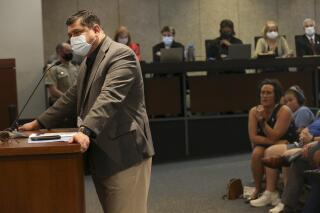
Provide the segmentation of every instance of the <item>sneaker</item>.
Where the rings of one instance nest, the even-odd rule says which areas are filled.
[[[274,206],[277,205],[280,201],[279,195],[278,192],[273,192],[265,191],[262,195],[262,196],[257,199],[253,200],[250,201],[250,205],[256,207],[262,207],[270,204]]]
[[[284,204],[281,202],[279,202],[275,207],[269,210],[269,213],[280,213],[284,208]]]

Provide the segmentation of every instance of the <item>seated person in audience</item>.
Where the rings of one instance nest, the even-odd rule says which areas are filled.
[[[227,56],[228,56],[228,49],[231,44],[242,44],[241,40],[235,37],[234,25],[232,21],[227,19],[220,21],[220,28],[219,33],[220,31],[220,36],[214,39],[209,47],[207,59],[210,60],[223,58]]]
[[[286,104],[291,110],[293,113],[293,117],[295,125],[297,129],[298,133],[304,128],[314,121],[314,116],[310,109],[304,106],[305,101],[305,97],[303,92],[299,86],[296,85],[289,88],[285,93],[284,99]],[[266,168],[266,190],[261,197],[257,199],[250,202],[251,205],[257,207],[265,206],[277,202],[280,200],[272,197],[272,193],[276,193],[276,186],[278,175],[278,169],[272,168]],[[262,159],[264,163],[265,159],[271,158],[274,156],[281,156],[289,150],[293,153],[298,151],[302,148],[295,148],[298,147],[294,144],[277,144],[273,145],[266,149],[265,154],[266,158]],[[283,173],[284,185],[286,185],[288,171],[288,167],[283,167]],[[272,212],[279,208],[279,204],[277,206],[269,211]]]
[[[249,136],[253,149],[251,161],[251,168],[255,184],[255,190],[249,199],[252,200],[256,199],[261,190],[261,183],[265,168],[262,163],[262,158],[264,157],[266,149],[271,146],[277,144],[287,144],[296,140],[297,136],[296,129],[294,125],[292,113],[288,106],[280,104],[282,93],[281,85],[279,81],[275,79],[266,79],[260,83],[259,87],[260,101],[260,105],[254,107],[250,110],[248,126]],[[264,194],[264,196],[272,196],[273,200],[271,201],[278,199],[278,192],[269,192]]]
[[[160,62],[161,53],[161,49],[166,48],[168,49],[173,48],[183,48],[184,50],[184,46],[180,43],[175,41],[175,29],[172,27],[168,26],[164,26],[161,31],[162,38],[162,42],[159,43],[154,46],[153,47],[153,62]]]
[[[303,150],[303,157],[312,161],[313,166],[317,167],[317,169],[312,170],[308,170],[304,172],[309,178],[309,180],[311,187],[310,195],[309,195],[304,207],[302,213],[319,212],[320,212],[320,204],[319,200],[320,196],[320,144],[318,140],[316,143],[313,143],[308,146]],[[315,136],[314,139],[318,139]]]
[[[70,88],[75,81],[77,77],[78,73],[78,68],[70,62],[73,57],[72,50],[70,44],[66,43],[61,43],[56,46],[56,52],[58,59],[61,63],[59,65],[51,67],[51,64],[46,67],[51,69],[47,73],[45,77],[45,84],[50,96],[49,97],[49,105],[51,105]]]
[[[306,127],[314,121],[315,117],[311,110],[306,106],[305,105],[306,99],[303,91],[298,85],[294,85],[289,88],[285,93],[284,100],[285,104],[290,108],[293,113],[294,122],[298,132],[299,133]]]
[[[304,208],[303,209],[303,213],[315,213],[320,212],[319,199],[320,193],[319,180],[312,177],[318,170],[313,170],[315,167],[315,163],[319,163],[320,155],[320,143],[319,145],[320,137],[320,119],[317,119],[314,123],[303,130],[300,135],[300,139],[305,145],[303,146],[302,155],[295,159],[292,163],[289,169],[288,177],[288,181],[284,189],[281,201],[274,210],[269,212],[275,213],[279,212],[288,213],[294,213],[301,212],[302,207],[300,202],[300,198],[306,181],[311,182],[311,194]]]
[[[263,37],[258,40],[256,46],[254,57],[257,57],[265,55],[271,55],[277,57],[289,57],[293,56],[293,53],[291,49],[290,49],[286,39],[282,36],[279,35],[279,31],[277,22],[271,21],[267,21],[264,27],[263,28]]]
[[[315,31],[315,21],[312,19],[308,18],[303,21],[303,26],[305,34],[301,36],[297,36],[296,39],[296,53],[298,57],[302,57],[306,55],[319,55],[320,53],[320,35],[316,34]]]
[[[130,33],[126,27],[122,26],[121,26],[115,31],[114,41],[121,43],[130,47],[135,53],[139,61],[141,61],[141,54],[139,45],[133,42],[132,42]]]

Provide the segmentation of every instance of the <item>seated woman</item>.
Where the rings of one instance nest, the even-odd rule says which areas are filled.
[[[279,35],[278,29],[278,25],[276,22],[272,21],[267,21],[264,27],[263,28],[263,37],[258,40],[257,42],[255,51],[254,56],[255,57],[266,55],[272,55],[276,57],[288,57],[293,56],[293,52],[289,47],[288,43],[284,37]]]
[[[132,42],[130,33],[126,27],[122,26],[121,26],[115,31],[114,41],[121,43],[130,47],[135,53],[139,61],[141,61],[141,54],[139,45],[133,42]]]
[[[299,86],[296,85],[289,88],[285,93],[284,100],[287,106],[292,110],[294,122],[297,129],[297,133],[299,133],[314,120],[314,116],[310,109],[304,105],[305,101],[305,97],[303,92]],[[280,156],[287,152],[287,154],[293,154],[301,148],[296,148],[295,144],[288,144],[290,145],[282,144],[278,144],[270,147],[265,151],[265,155],[267,159],[276,156]],[[271,168],[266,168],[266,191],[271,192],[276,192],[276,186],[278,174],[278,170]],[[268,205],[271,201],[271,197],[265,196],[261,196],[260,198],[251,202],[251,205],[258,207]],[[288,168],[284,166],[283,171],[284,183],[286,186],[287,178]],[[280,212],[277,210],[283,207],[280,202],[276,207],[270,210],[270,212]]]
[[[286,144],[294,141],[297,137],[296,129],[293,122],[293,118],[291,110],[285,105],[280,104],[280,100],[282,95],[281,85],[279,81],[275,79],[266,79],[260,83],[259,87],[260,101],[260,105],[253,107],[249,113],[249,123],[248,125],[249,137],[253,147],[251,163],[251,168],[255,184],[255,190],[250,199],[251,205],[255,205],[257,196],[261,190],[261,183],[264,172],[264,167],[261,161],[265,154],[265,150],[269,147],[276,144]],[[278,193],[268,191],[263,195],[271,198],[270,200],[274,205],[278,198]]]

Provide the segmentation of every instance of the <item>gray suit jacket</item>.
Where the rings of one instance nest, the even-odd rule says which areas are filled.
[[[55,104],[37,118],[46,128],[50,128],[60,122],[70,113],[76,113],[84,122],[81,124],[91,129],[97,135],[96,140],[92,141],[88,150],[88,154],[93,174],[100,176],[110,176],[135,164],[145,159],[154,155],[154,151],[145,104],[143,80],[140,65],[133,51],[128,47],[113,41],[110,38],[106,37],[97,55],[86,87],[86,91],[82,91],[83,87],[86,70],[86,57],[81,64],[77,81]]]

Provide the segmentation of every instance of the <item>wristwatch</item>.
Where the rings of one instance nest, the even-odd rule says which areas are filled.
[[[86,135],[90,138],[94,138],[95,135],[93,131],[90,129],[84,126],[81,126],[78,131],[81,132]]]

